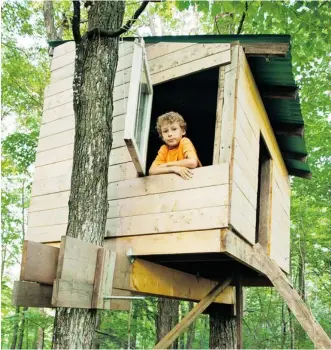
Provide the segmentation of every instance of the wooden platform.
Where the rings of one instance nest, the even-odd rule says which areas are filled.
[[[124,237],[109,238],[105,240],[104,247],[111,250],[134,257],[149,261],[154,263],[201,277],[213,280],[222,280],[229,277],[238,270],[242,271],[245,277],[243,281],[243,286],[270,286],[271,284],[268,278],[263,273],[263,267],[259,265],[253,257],[253,248],[251,244],[245,241],[229,229],[217,229],[211,230],[180,232],[152,235],[144,235]]]

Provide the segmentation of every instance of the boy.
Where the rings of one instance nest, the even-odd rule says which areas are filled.
[[[186,134],[186,123],[181,115],[175,112],[168,112],[158,117],[156,128],[160,137],[165,143],[159,150],[156,158],[152,164],[148,175],[154,175],[170,173],[176,173],[186,180],[192,178],[193,172],[189,169],[193,169],[201,165],[195,149],[192,143],[188,138],[183,136]]]

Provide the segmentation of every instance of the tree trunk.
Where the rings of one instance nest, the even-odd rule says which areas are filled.
[[[18,342],[17,349],[22,349],[24,336],[25,326],[25,314],[28,309],[28,307],[24,307],[23,310],[21,318],[21,322],[20,324],[18,338]]]
[[[194,322],[188,327],[187,334],[187,340],[186,349],[192,349],[192,347],[195,335],[195,322]],[[194,305],[194,303],[193,302],[189,302],[189,306],[188,311],[189,312],[193,309]]]
[[[178,319],[179,313],[178,314],[179,306],[179,301],[161,298],[158,298],[158,307],[156,327],[157,333],[157,343],[178,323]],[[178,349],[178,339],[169,347],[173,349]]]
[[[229,316],[229,312],[226,311],[226,307],[222,305],[212,304],[208,309],[210,317],[210,328],[209,349],[235,349],[237,345],[236,340],[236,318],[233,316]]]
[[[60,38],[58,37],[54,22],[54,17],[53,0],[44,0],[43,7],[44,18],[44,22],[48,40],[52,41],[53,40],[60,40]]]
[[[16,348],[17,338],[19,326],[19,321],[20,307],[18,306],[16,306],[15,315],[15,320],[16,318],[15,324],[13,330],[13,336],[11,345],[10,349],[14,349]]]
[[[67,235],[102,246],[105,230],[108,206],[107,197],[109,156],[112,144],[112,125],[113,103],[112,94],[118,59],[118,38],[96,38],[91,40],[83,39],[76,49],[75,70],[73,87],[74,97],[75,127],[75,136],[73,166],[71,181],[71,191],[69,201],[69,211]],[[96,324],[96,310],[65,308],[57,308],[54,327],[53,342],[53,348],[68,349],[84,349],[91,348]],[[125,5],[124,1],[94,1],[88,12],[88,29],[99,28],[114,30],[121,26],[123,18]]]

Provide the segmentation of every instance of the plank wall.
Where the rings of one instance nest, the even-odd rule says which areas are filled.
[[[232,156],[232,176],[230,200],[231,204],[230,223],[243,237],[251,243],[255,243],[257,197],[258,187],[259,149],[260,132],[264,139],[273,161],[271,197],[271,221],[268,248],[270,256],[275,259],[281,268],[288,272],[289,265],[290,221],[289,215],[290,187],[288,174],[270,123],[243,50],[239,48],[237,72],[237,85],[234,103],[235,107],[233,151]]]
[[[123,139],[127,98],[130,78],[134,43],[125,42],[120,44],[119,59],[115,81],[114,95],[113,144],[110,158],[108,198],[110,203],[105,236],[118,236],[172,232],[220,228],[227,226],[228,216],[228,166],[221,165],[217,168],[208,167],[195,170],[194,180],[186,182],[175,175],[166,175],[154,177],[139,178]],[[45,91],[44,109],[36,159],[31,202],[29,211],[27,239],[44,242],[57,242],[66,232],[73,152],[74,133],[73,96],[72,84],[74,69],[75,49],[73,41],[55,48],[51,66],[51,82]],[[147,52],[153,85],[198,71],[230,62],[230,44],[159,43],[148,47]]]

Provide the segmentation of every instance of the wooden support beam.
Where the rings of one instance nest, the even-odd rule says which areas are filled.
[[[219,164],[220,153],[221,133],[221,124],[223,107],[224,93],[225,66],[221,66],[219,69],[218,87],[217,104],[216,116],[215,131],[214,143],[213,158],[213,164]]]
[[[109,309],[111,302],[109,299],[104,299],[104,296],[109,294],[111,292],[112,288],[115,266],[116,258],[116,253],[109,250],[103,248],[99,248],[98,250],[96,267],[94,281],[93,293],[92,302],[92,308],[105,309]]]
[[[40,284],[38,283],[23,281],[15,281],[14,284],[12,299],[13,305],[21,306],[26,307],[38,307],[43,308],[48,307],[52,307],[51,304],[53,286]]]
[[[279,293],[306,332],[317,349],[331,349],[331,341],[327,334],[316,320],[298,293],[290,284],[284,273],[281,270],[276,263],[267,256],[260,244],[256,244],[253,249],[254,251],[254,258],[264,269],[266,274],[273,284],[275,288]]]
[[[45,245],[35,242],[25,240],[23,246],[20,280],[23,281],[39,282],[40,283],[49,285],[53,285],[56,274],[57,262],[58,264],[59,249],[54,247]]]
[[[229,230],[225,231],[222,231],[222,251],[229,256],[255,270],[260,273],[264,274],[263,266],[259,262],[254,259],[254,252],[253,248],[250,244],[246,242],[236,234]]]
[[[273,43],[268,42],[264,43],[247,43],[243,44],[244,49],[247,56],[284,56],[288,53],[289,49],[289,43]]]
[[[304,125],[300,125],[287,123],[272,123],[272,126],[274,131],[276,135],[293,136],[298,136],[303,137],[304,135]]]
[[[218,282],[204,278],[198,278],[194,275],[183,272],[144,260],[138,258],[131,264],[126,256],[117,253],[113,287],[141,294],[166,297],[176,299],[196,301],[200,301]],[[229,286],[216,298],[215,303],[234,304],[234,292],[233,287]]]
[[[224,291],[230,284],[233,278],[229,278],[223,282],[217,284],[198,304],[178,323],[159,343],[155,345],[154,349],[165,349],[169,347],[173,342],[175,340],[180,336],[191,323],[193,323],[198,316],[216,299],[218,295]]]
[[[299,89],[297,87],[287,86],[259,86],[259,89],[263,98],[278,99],[295,99],[297,98]]]
[[[128,300],[121,300],[103,299],[104,295],[128,296],[132,294],[112,287],[116,253],[95,245],[78,240],[68,236],[63,236],[61,248],[30,241],[24,242],[20,277],[21,281],[16,281],[13,293],[13,304],[18,306],[45,307],[68,307],[128,310],[129,304]]]

